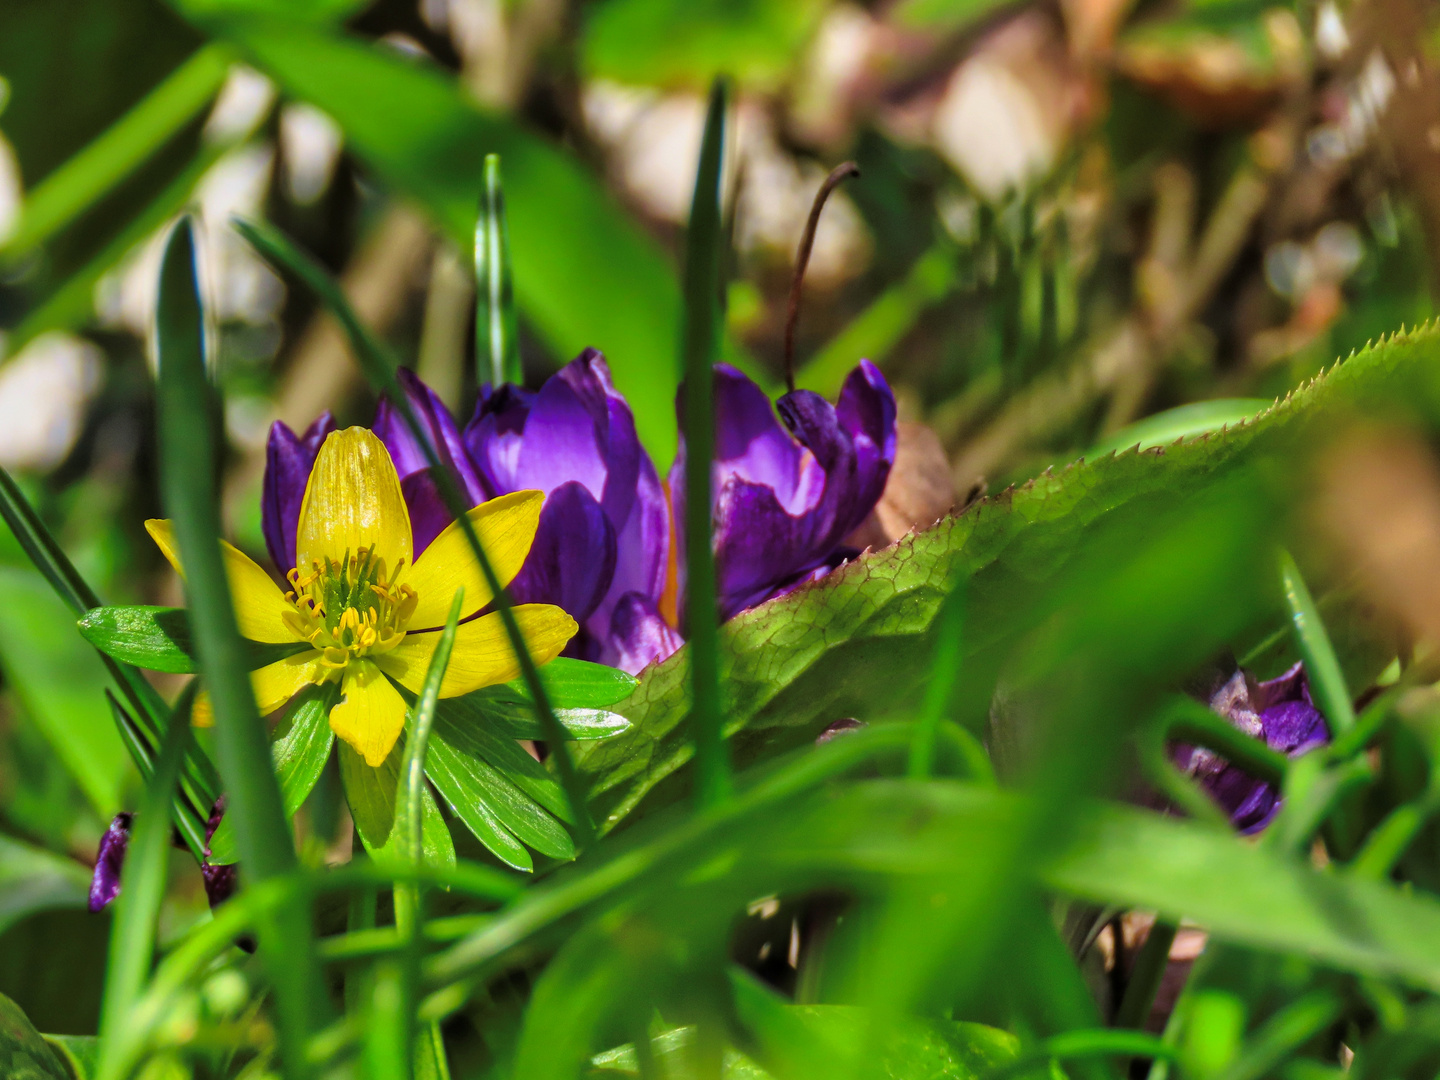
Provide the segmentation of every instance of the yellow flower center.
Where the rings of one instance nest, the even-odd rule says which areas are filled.
[[[384,560],[374,555],[374,549],[362,547],[352,556],[348,551],[342,560],[316,559],[306,571],[296,567],[286,575],[293,589],[285,595],[291,607],[282,615],[288,627],[323,654],[320,663],[337,676],[352,661],[390,651],[403,640],[419,599],[412,587],[396,582],[404,566],[403,558],[398,562],[393,575],[388,575]]]

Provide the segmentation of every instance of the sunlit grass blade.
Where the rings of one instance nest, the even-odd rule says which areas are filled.
[[[1355,721],[1353,703],[1337,657],[1313,599],[1292,556],[1283,550],[1280,555],[1280,572],[1285,597],[1290,613],[1297,646],[1303,660],[1312,696],[1328,722],[1332,736],[1338,736],[1353,726]]]
[[[938,728],[945,720],[959,673],[964,615],[964,592],[957,587],[946,599],[938,618],[939,627],[930,674],[930,680],[916,725],[909,761],[909,776],[922,779],[930,774],[935,754]]]
[[[204,323],[196,279],[195,240],[192,222],[184,218],[168,240],[161,268],[157,321],[158,397],[161,491],[186,571],[185,589],[191,611],[191,629],[213,707],[220,768],[246,879],[258,883],[288,872],[296,866],[295,851],[265,733],[254,698],[219,544],[221,532],[216,489],[218,409],[206,372]],[[303,1049],[323,1000],[313,959],[309,905],[296,905],[278,914],[260,936],[268,971],[275,984],[282,1051],[289,1076],[303,1077],[309,1073]]]
[[[425,765],[441,684],[448,665],[463,604],[464,589],[456,590],[446,623],[438,640],[419,696],[414,706],[397,793],[396,828],[403,831],[405,860],[419,869],[424,866],[422,795],[425,782]],[[397,932],[407,944],[408,970],[400,988],[405,996],[403,1011],[408,1018],[412,1006],[419,928],[423,913],[423,895],[418,885],[409,883],[395,887],[394,895]],[[435,1077],[448,1075],[443,1039],[437,1023],[432,1022],[411,1033],[416,1076]],[[387,984],[382,973],[377,990]]]
[[[26,198],[16,230],[0,244],[0,254],[9,259],[25,255],[75,218],[165,144],[217,95],[229,68],[229,53],[223,46],[212,44],[202,47],[118,121],[50,175]]]
[[[156,757],[160,748],[149,741],[148,737],[108,688],[105,695],[122,740],[147,786],[154,775]],[[171,820],[197,861],[203,860],[206,845],[205,834],[208,814],[202,815],[182,787],[181,791],[172,793],[171,808]]]
[[[128,1021],[131,1010],[141,994],[149,974],[154,950],[160,906],[164,895],[170,835],[170,809],[186,744],[190,741],[190,713],[196,687],[193,681],[179,700],[172,715],[128,846],[111,934],[100,1028],[102,1051],[101,1077],[116,1077],[119,1045],[116,1035]]]
[[[397,365],[389,350],[370,333],[350,306],[333,277],[277,230],[259,222],[235,221],[235,227],[268,261],[293,273],[323,301],[345,331],[371,384],[388,396],[423,451],[442,499],[461,529],[478,562],[520,666],[522,680],[529,691],[573,814],[573,826],[583,847],[594,835],[582,786],[562,729],[554,714],[547,693],[515,619],[509,595],[500,582],[467,513],[467,506],[450,471],[444,467],[429,434],[418,420],[395,374]]]
[[[100,599],[78,571],[8,473],[0,467],[0,514],[28,557],[56,593],[78,617],[100,604]],[[130,707],[131,713],[115,713],[120,734],[142,775],[148,777],[148,763],[158,752],[169,708],[137,667],[116,661],[101,652],[101,658]],[[183,787],[187,797],[175,802],[176,822],[197,860],[203,855],[203,842],[196,844],[195,837],[203,837],[204,824],[220,790],[218,775],[205,752],[192,743],[186,751],[182,772]],[[120,719],[127,715],[135,727],[127,729]],[[147,759],[138,755],[141,741],[147,749]]]
[[[509,248],[508,222],[506,217],[499,154],[488,154],[484,164],[484,189],[474,237],[474,255],[477,303],[476,322],[476,347],[477,381],[488,382],[497,387],[504,383],[520,385],[523,379],[518,343],[518,324],[515,311]]]
[[[718,625],[715,564],[711,541],[711,466],[714,444],[713,367],[720,347],[720,314],[719,305],[722,244],[720,198],[728,86],[718,78],[711,89],[686,239],[682,356],[685,469],[686,626],[691,664],[690,725],[696,760],[695,792],[699,807],[712,806],[728,798],[732,787],[727,749],[723,741],[718,659]]]

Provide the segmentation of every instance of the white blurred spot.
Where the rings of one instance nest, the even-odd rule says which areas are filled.
[[[826,13],[815,34],[797,78],[793,80],[789,113],[791,129],[801,139],[809,143],[825,146],[837,145],[848,137],[852,127],[851,89],[862,76],[874,52],[880,31],[877,22],[863,8],[851,3],[839,3]]]
[[[1304,296],[1316,279],[1316,269],[1313,258],[1306,247],[1291,239],[1272,246],[1266,254],[1264,265],[1267,283],[1279,295],[1295,301]]]
[[[18,222],[23,198],[22,182],[18,162],[11,145],[7,139],[0,135],[0,240],[6,237]]]
[[[295,103],[287,105],[281,110],[279,132],[286,187],[291,200],[300,205],[308,205],[320,197],[329,185],[343,142],[342,131],[328,115],[308,104]]]
[[[1322,227],[1316,235],[1312,243],[1317,272],[1326,279],[1336,282],[1344,281],[1357,269],[1364,256],[1363,240],[1357,228],[1349,222],[1333,221]]]
[[[256,128],[268,113],[275,99],[276,91],[270,80],[255,70],[242,65],[233,65],[202,131],[206,141],[213,143],[233,142],[246,137]]]
[[[1350,39],[1342,16],[1334,0],[1326,0],[1320,6],[1316,14],[1315,35],[1315,42],[1317,49],[1324,58],[1331,61],[1339,60],[1350,47]]]
[[[194,196],[202,228],[198,230],[201,286],[207,299],[207,312],[219,322],[237,320],[260,326],[275,316],[284,298],[283,284],[229,224],[233,216],[256,216],[261,208],[273,164],[273,150],[264,144],[242,146],[222,157],[203,177]],[[123,263],[99,282],[96,289],[96,309],[103,324],[127,328],[139,336],[148,337],[153,325],[160,263],[168,225],[129,255]]]
[[[600,81],[587,85],[584,96],[585,119],[592,133],[609,150],[611,167],[622,187],[654,217],[681,225],[688,217],[704,124],[705,102],[698,95],[663,95]],[[812,161],[800,162],[780,146],[770,119],[764,108],[742,102],[735,112],[726,149],[725,200],[737,172],[743,173],[734,240],[740,253],[762,252],[787,265],[792,262],[814,197],[828,171]],[[830,197],[818,228],[806,279],[825,289],[862,272],[869,260],[871,239],[854,204],[841,190]]]
[[[1045,173],[1053,162],[1058,147],[1037,99],[1026,84],[1004,64],[981,53],[962,64],[952,76],[932,121],[932,137],[938,150],[986,198],[994,201]]]
[[[37,338],[0,369],[0,465],[12,470],[48,470],[61,463],[82,430],[86,407],[100,383],[101,353],[92,343],[69,334],[49,333]]]

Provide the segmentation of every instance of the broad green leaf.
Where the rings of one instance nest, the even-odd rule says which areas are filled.
[[[90,882],[90,872],[78,862],[0,834],[0,933],[32,913],[53,908],[79,908],[87,905]]]
[[[99,1042],[96,1036],[58,1035],[47,1034],[42,1036],[49,1045],[52,1051],[68,1069],[71,1080],[92,1080],[98,1075],[99,1053]]]
[[[120,809],[122,787],[131,767],[103,695],[109,681],[102,663],[74,631],[73,617],[38,574],[27,569],[4,567],[0,569],[0,608],[6,615],[0,622],[0,665],[26,716],[40,729],[100,817],[107,819]]]
[[[1091,458],[1137,446],[1142,449],[1170,444],[1179,440],[1241,423],[1268,408],[1271,402],[1261,399],[1217,399],[1182,405],[1148,417],[1122,429],[1090,450],[1086,456]]]
[[[24,1013],[11,999],[0,994],[0,1075],[9,1080],[71,1080],[70,1072],[36,1030]]]
[[[621,669],[559,656],[539,669],[541,681],[554,707],[568,709],[597,709],[612,705],[628,696],[638,684],[638,680]],[[529,703],[531,699],[523,680],[518,679],[492,689],[516,695],[513,700]]]
[[[197,670],[187,614],[184,609],[149,606],[131,606],[111,605],[90,610],[78,623],[81,635],[96,648],[115,659],[149,670],[179,674],[193,673]],[[307,643],[267,643],[244,641],[248,656],[246,662],[252,670],[311,648]]]
[[[873,721],[907,712],[925,681],[935,617],[953,586],[965,581],[970,612],[961,655],[971,695],[979,695],[1000,656],[1046,609],[1047,591],[1084,557],[1087,541],[1104,530],[1145,538],[1155,514],[1187,505],[1230,470],[1262,465],[1331,433],[1348,418],[1383,406],[1394,416],[1440,419],[1440,331],[1429,327],[1392,338],[1352,358],[1246,423],[1143,453],[1124,451],[1047,473],[1019,488],[988,498],[889,548],[862,556],[816,583],[739,615],[722,629],[721,677],[729,698],[725,730],[738,766],[812,739],[828,724],[844,716]],[[632,698],[616,707],[635,726],[611,740],[576,745],[577,765],[590,790],[592,810],[603,831],[613,828],[650,797],[654,806],[674,800],[683,789],[692,746],[685,725],[688,648],[648,672]]]
[[[561,657],[539,668],[539,672],[557,719],[572,739],[599,739],[611,737],[629,728],[629,720],[606,708],[630,695],[638,683],[634,677],[616,668]],[[540,723],[534,714],[531,696],[522,679],[484,688],[448,701],[446,707],[457,717],[463,713],[470,723],[490,727],[512,738],[544,738]]]
[[[420,201],[463,251],[471,247],[486,153],[498,153],[504,163],[515,294],[522,315],[557,356],[571,357],[590,344],[605,350],[617,384],[633,408],[640,437],[659,464],[668,463],[674,452],[673,398],[679,377],[672,360],[679,331],[679,291],[665,257],[575,160],[512,122],[476,109],[452,78],[385,48],[316,26],[232,10],[203,16],[204,27],[238,47],[290,94],[323,110],[344,130],[347,145],[389,184]]]
[[[356,828],[367,851],[378,861],[404,861],[403,838],[395,827],[396,796],[404,743],[402,738],[395,745],[385,763],[378,768],[369,767],[362,757],[341,740],[338,745],[341,779]],[[426,864],[451,869],[456,865],[453,841],[433,796],[427,786],[423,791],[423,838]]]
[[[646,85],[667,84],[702,89],[717,75],[733,76],[746,90],[775,90],[789,75],[795,57],[808,40],[826,7],[816,0],[612,0],[588,9],[581,59],[590,76]]]

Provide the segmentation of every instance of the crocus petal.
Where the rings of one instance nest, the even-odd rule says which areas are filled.
[[[446,621],[456,588],[465,587],[463,619],[491,602],[493,596],[459,522],[451,524],[432,542],[406,579],[417,595],[417,606],[409,624],[418,630],[441,626]],[[471,510],[468,515],[501,586],[507,585],[519,571],[534,540],[544,498],[538,491],[521,491],[490,500]]]
[[[238,628],[243,637],[259,642],[284,643],[298,640],[297,635],[284,623],[283,614],[293,609],[269,575],[250,558],[227,542],[221,541],[222,555],[233,601]],[[177,573],[184,577],[171,522],[163,519],[150,519],[145,522],[146,529]]]
[[[657,604],[666,587],[671,535],[670,512],[666,494],[649,456],[644,454],[638,471],[634,502],[629,516],[617,530],[615,566],[609,589],[592,615],[586,620],[587,626],[595,636],[602,637],[609,626],[615,606],[625,594],[635,592]]]
[[[262,530],[269,555],[277,567],[284,572],[295,566],[298,523],[307,482],[320,446],[335,428],[333,415],[327,410],[299,437],[284,422],[276,421],[272,426],[268,440],[261,506]]]
[[[487,492],[465,446],[453,416],[438,396],[411,371],[400,368],[396,374],[411,408],[434,447],[442,464],[452,472],[471,506],[487,498]],[[428,467],[429,462],[406,421],[392,402],[387,398],[381,400],[372,429],[388,450],[398,474],[403,479]]]
[[[603,640],[598,661],[621,669],[636,676],[650,664],[664,660],[683,644],[681,637],[662,618],[651,601],[637,593],[628,593],[615,604],[610,624],[610,632]]]
[[[533,543],[522,569],[511,584],[511,593],[516,603],[551,603],[561,607],[582,622],[595,610],[611,581],[616,561],[616,538],[608,517],[590,492],[576,481],[559,486],[545,501]]]
[[[440,690],[440,697],[453,697],[518,677],[520,669],[499,613],[492,613],[459,625],[450,660]],[[578,629],[576,621],[560,608],[543,604],[526,604],[512,608],[529,653],[538,667],[558,655]],[[377,657],[376,662],[390,675],[413,692],[420,693],[440,632],[409,633],[392,651]]]
[[[130,837],[133,815],[129,813],[120,813],[114,818],[101,839],[89,894],[88,906],[91,913],[97,913],[113,901],[120,891],[122,869]]]
[[[403,728],[407,707],[404,699],[374,663],[363,660],[347,664],[343,681],[343,699],[330,710],[329,722],[334,733],[352,747],[370,767],[377,768],[384,763]]]
[[[842,536],[856,528],[882,496],[897,454],[897,410],[893,392],[877,368],[869,360],[862,360],[846,379],[835,409],[839,424],[850,434],[856,458],[855,488],[850,497],[848,519],[842,521]]]
[[[401,489],[410,516],[414,556],[417,560],[435,539],[454,519],[443,499],[431,473],[426,469],[404,477],[401,481]]]
[[[518,464],[523,442],[523,435],[535,393],[507,383],[492,389],[488,384],[482,387],[475,415],[464,430],[463,439],[474,463],[491,490],[500,493],[516,490],[521,486],[517,480]]]
[[[319,452],[307,486],[301,512],[297,542],[298,565],[307,566],[321,559],[339,560],[363,547],[373,549],[389,563],[392,574],[400,560],[412,562],[411,527],[399,479],[386,447],[371,431],[357,426],[328,435]]]

